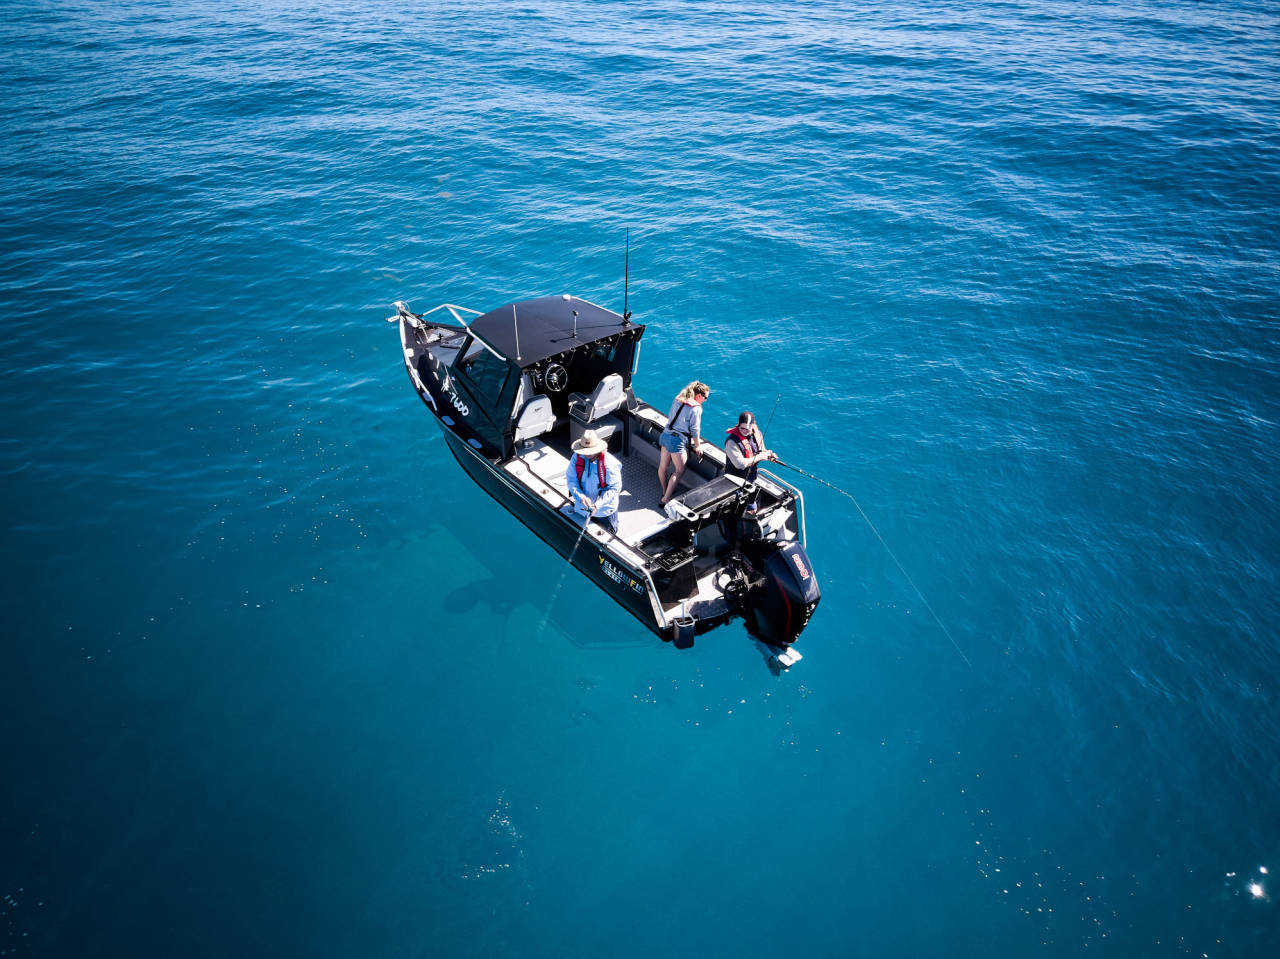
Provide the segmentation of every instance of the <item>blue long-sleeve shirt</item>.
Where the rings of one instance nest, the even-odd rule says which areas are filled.
[[[576,494],[580,492],[595,504],[594,516],[606,516],[617,512],[622,485],[622,469],[618,460],[606,451],[603,455],[605,463],[605,484],[601,488],[598,466],[595,460],[583,458],[576,453],[570,456],[566,472],[566,482],[575,513],[585,517],[591,512],[588,506],[584,506]],[[583,461],[582,479],[579,484],[577,469],[579,458]]]

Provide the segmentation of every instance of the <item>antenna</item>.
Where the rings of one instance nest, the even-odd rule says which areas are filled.
[[[627,299],[629,283],[629,226],[626,232],[626,257],[624,263],[624,302],[623,325],[629,325],[631,314],[627,309]]]
[[[520,362],[522,358],[519,344],[518,333],[518,325],[516,313],[516,307],[514,303],[512,304],[513,320],[513,327],[515,339],[516,351],[517,357],[516,355],[517,362]]]
[[[572,337],[577,340],[577,332],[578,310],[572,310],[573,320],[573,332]]]

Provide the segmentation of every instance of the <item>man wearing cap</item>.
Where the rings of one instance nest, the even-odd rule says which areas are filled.
[[[756,481],[760,461],[777,461],[775,454],[764,447],[764,440],[752,413],[744,410],[739,417],[737,426],[726,431],[728,437],[725,444],[726,463],[725,472],[751,482]]]
[[[607,452],[607,442],[597,436],[596,431],[588,429],[571,447],[573,451],[566,470],[566,482],[574,512],[584,524],[590,517],[616,534],[619,527],[617,512],[622,485],[622,470],[619,461]]]

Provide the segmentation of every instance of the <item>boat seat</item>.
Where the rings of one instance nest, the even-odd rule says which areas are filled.
[[[624,447],[626,434],[623,422],[618,416],[610,415],[596,420],[588,424],[576,418],[570,418],[570,442],[575,442],[582,437],[583,433],[588,429],[594,430],[598,437],[606,441],[613,452],[625,452]]]
[[[624,382],[620,374],[612,373],[603,377],[593,392],[588,395],[578,393],[570,394],[569,401],[570,416],[589,424],[606,415],[612,413],[624,403],[626,398]]]
[[[626,402],[626,393],[623,378],[619,374],[614,373],[604,376],[591,394],[573,393],[569,398],[570,432],[571,443],[577,441],[586,429],[592,429],[608,443],[616,436],[621,444],[625,444],[625,426],[621,417],[613,414]],[[619,444],[612,444],[616,450]]]
[[[514,442],[520,442],[534,438],[550,430],[555,422],[555,416],[549,396],[537,395],[525,405],[517,422],[514,438]]]

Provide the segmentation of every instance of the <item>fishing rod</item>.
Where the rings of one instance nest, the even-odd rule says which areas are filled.
[[[919,588],[912,579],[857,500],[847,491],[814,474],[779,459],[773,459],[774,463],[796,472],[822,484],[849,498],[854,504],[860,514],[917,595],[924,606],[929,612],[939,627],[968,666],[972,669],[972,663],[933,609]]]
[[[767,433],[773,417],[781,397],[781,393],[779,392],[776,397],[775,402],[765,426],[763,432]]]

